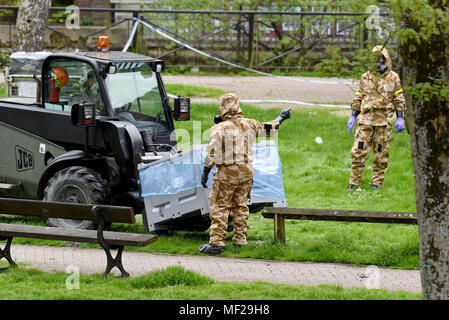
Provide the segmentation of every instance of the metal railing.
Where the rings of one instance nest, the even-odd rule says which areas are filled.
[[[204,10],[157,10],[153,9],[139,10],[115,8],[79,8],[81,15],[104,13],[110,13],[106,26],[90,26],[89,32],[83,32],[87,27],[81,26],[76,37],[66,32],[55,24],[50,23],[47,28],[51,34],[60,38],[58,43],[47,49],[60,50],[71,47],[94,50],[93,36],[107,32],[115,27],[124,29],[128,38],[134,18],[139,18],[179,40],[222,59],[257,69],[286,68],[293,68],[306,53],[313,51],[320,55],[326,46],[337,46],[347,51],[353,51],[362,47],[369,37],[364,21],[367,13],[345,12],[307,12],[285,11],[236,11]],[[142,28],[137,34],[131,47],[132,51],[148,54],[165,60],[172,64],[185,65],[216,65],[204,59],[187,53],[182,46],[176,45],[160,36]],[[0,18],[0,24],[15,24],[19,7],[0,6],[0,12],[10,12]],[[50,13],[66,10],[65,8],[51,7]],[[114,43],[115,49],[121,49],[126,41],[122,43]],[[387,17],[389,12],[381,12],[380,17]],[[10,30],[10,44],[13,36]],[[127,13],[128,17],[120,16]]]

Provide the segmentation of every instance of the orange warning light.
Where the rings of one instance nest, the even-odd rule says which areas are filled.
[[[109,42],[109,40],[107,36],[101,36],[98,38],[97,45],[97,51],[100,52],[109,52],[110,47]]]

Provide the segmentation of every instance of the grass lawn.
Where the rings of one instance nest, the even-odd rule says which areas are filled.
[[[373,289],[345,289],[337,286],[323,285],[315,287],[308,286],[272,284],[264,282],[236,283],[219,282],[181,267],[169,267],[163,270],[157,270],[139,277],[125,279],[110,277],[103,281],[100,275],[80,275],[79,289],[70,290],[66,289],[66,280],[69,275],[61,272],[51,273],[45,273],[37,270],[20,268],[11,268],[4,272],[0,273],[0,300],[13,299],[25,300],[30,299],[46,300],[51,299],[61,300],[74,299],[81,299],[88,300],[93,299],[140,300],[145,299],[200,300],[282,299],[287,300],[371,300],[399,300],[422,299],[421,295],[401,291],[395,292]]]
[[[395,134],[391,147],[389,167],[386,178],[384,188],[379,191],[372,191],[370,181],[372,173],[372,154],[368,161],[361,190],[349,192],[344,189],[349,180],[351,162],[349,153],[354,139],[347,131],[347,118],[331,114],[325,109],[311,109],[302,112],[294,111],[291,118],[282,125],[279,135],[279,151],[283,166],[284,184],[289,207],[373,210],[415,212],[415,205],[413,172],[409,136],[406,132]],[[237,249],[229,245],[222,256],[291,260],[296,261],[312,261],[357,264],[370,264],[408,269],[419,268],[419,246],[417,226],[384,224],[307,221],[286,221],[287,246],[284,248],[273,242],[273,221],[264,218],[258,213],[250,215],[248,235],[249,246]],[[208,242],[208,232],[179,232],[171,231],[165,236],[161,236],[157,242],[145,248],[130,248],[126,250],[138,250],[151,252],[198,254],[198,246]],[[213,117],[218,112],[216,104],[192,104],[192,120],[201,121],[203,131],[213,126]],[[241,105],[246,117],[262,120],[270,120],[275,118],[282,109],[262,109],[246,105]],[[116,224],[111,229],[118,231],[145,232],[139,215],[137,225],[132,226]],[[45,224],[45,220],[13,217],[3,217],[0,222]],[[65,245],[59,242],[23,239],[14,239],[15,243],[24,243]],[[176,122],[177,127],[192,131],[192,122]],[[314,139],[319,136],[323,139],[323,144],[317,144]],[[227,237],[230,242],[231,233]]]

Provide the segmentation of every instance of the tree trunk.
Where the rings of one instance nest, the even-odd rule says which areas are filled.
[[[19,51],[34,52],[43,50],[43,46],[46,24],[47,26],[48,12],[51,2],[51,0],[22,0],[19,8],[16,26],[16,35],[15,44],[13,47],[13,51]]]
[[[420,240],[420,264],[423,293],[424,299],[449,299],[449,103],[448,99],[436,94],[427,94],[427,99],[422,91],[418,94],[410,94],[409,90],[406,96],[409,111],[409,129],[411,140],[415,174],[415,188]],[[402,77],[408,88],[416,88],[416,84],[434,81],[428,77],[444,80],[447,84],[449,76],[449,54],[448,43],[449,35],[447,29],[425,41],[408,40],[401,44],[399,50],[402,68]],[[419,31],[420,27],[409,16],[404,15],[401,20],[403,27]],[[439,3],[435,6],[442,8],[443,4]]]

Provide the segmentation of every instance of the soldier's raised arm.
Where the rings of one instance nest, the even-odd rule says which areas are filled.
[[[288,109],[284,109],[276,119],[268,122],[262,122],[257,120],[251,119],[247,119],[250,123],[252,127],[256,134],[256,137],[271,137],[275,134],[276,134],[280,126],[283,121],[290,118],[291,116],[290,112],[291,108],[286,108]]]

